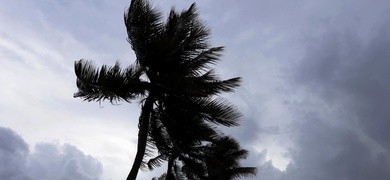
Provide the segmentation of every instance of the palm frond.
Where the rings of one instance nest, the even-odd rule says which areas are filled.
[[[147,85],[140,80],[141,72],[138,67],[132,66],[129,67],[124,70],[121,69],[119,62],[118,62],[113,66],[110,67],[105,65],[101,67],[101,69],[95,67],[92,62],[83,60],[75,61],[75,71],[77,78],[77,82],[78,92],[74,93],[74,97],[79,97],[87,101],[97,101],[108,100],[112,103],[116,101],[125,101],[129,102],[134,99],[138,97],[143,95],[147,89]]]
[[[208,179],[234,179],[242,177],[251,176],[255,176],[257,168],[253,167],[242,167],[239,165],[239,161],[246,158],[248,154],[248,151],[240,148],[239,143],[234,139],[228,136],[216,139],[216,141],[207,145],[211,150],[207,152],[206,161],[207,169],[209,173]]]
[[[164,77],[180,77],[187,76],[189,68],[185,67],[186,62],[191,60],[206,50],[210,46],[206,40],[209,33],[206,27],[199,21],[195,6],[193,4],[189,9],[184,11],[180,14],[172,10],[164,27],[159,27],[158,36],[152,36],[146,45],[154,51],[149,51],[145,57],[145,61],[144,65],[149,68],[150,79],[154,80],[154,76],[158,75]]]
[[[233,179],[244,177],[247,177],[256,176],[257,170],[257,168],[253,167],[234,167],[236,168],[229,169],[226,173],[227,175]]]
[[[166,135],[175,141],[177,146],[184,148],[187,146],[193,147],[191,146],[198,145],[202,141],[210,141],[212,137],[219,133],[211,124],[206,123],[201,115],[200,108],[193,106],[201,106],[196,102],[190,101],[190,99],[179,96],[172,95],[166,97],[160,101],[159,106],[161,113],[157,119],[165,129]],[[181,146],[184,145],[184,147]]]
[[[198,79],[196,79],[192,82],[194,85],[193,87],[199,88],[199,91],[203,93],[204,94],[215,95],[219,94],[223,92],[231,92],[237,87],[238,87],[241,81],[241,78],[238,77],[229,79],[227,80],[211,80],[213,74],[204,74],[206,75],[202,76]],[[204,79],[209,79],[209,81],[201,81]]]
[[[186,76],[191,77],[197,77],[203,75],[201,74],[211,68],[210,65],[214,64],[221,59],[218,58],[221,56],[220,52],[223,51],[223,47],[214,47],[207,50],[204,50],[197,55],[197,56],[190,60],[186,61],[181,65],[183,70],[184,68],[187,72]]]
[[[161,121],[161,112],[158,111],[158,107],[156,108],[155,108],[152,114],[152,120],[150,124],[150,128],[149,135],[151,139],[152,143],[154,143],[154,146],[158,149],[160,153],[165,153],[169,151],[173,146],[171,138],[169,135],[168,131]]]
[[[172,9],[165,26],[166,31],[166,35],[174,40],[176,47],[176,52],[182,52],[179,54],[185,55],[188,57],[193,55],[193,54],[198,52],[198,50],[207,49],[209,45],[207,41],[210,33],[209,29],[205,25],[205,23],[201,22],[198,17],[197,9],[195,4],[192,4],[188,10],[183,10],[180,14],[176,12]]]
[[[152,52],[156,48],[150,47],[155,38],[160,36],[162,28],[162,23],[160,22],[162,14],[159,10],[152,8],[150,4],[145,0],[133,0],[130,7],[127,11],[124,16],[124,20],[126,28],[127,28],[128,40],[132,47],[137,57],[137,61],[141,66],[143,68],[150,66],[149,62],[148,53]]]
[[[191,98],[185,102],[184,106],[190,110],[188,111],[198,112],[201,117],[206,121],[208,121],[215,124],[219,124],[230,127],[231,126],[236,126],[238,125],[238,121],[242,114],[238,112],[236,108],[227,101],[222,98]]]
[[[182,157],[180,160],[181,160],[183,164],[182,169],[183,174],[185,174],[188,179],[205,179],[207,176],[207,172],[205,164],[203,162],[195,161],[194,160],[194,159]]]
[[[149,170],[151,170],[151,171],[161,166],[163,162],[168,160],[168,157],[165,155],[161,154],[157,156],[157,157],[149,159],[149,161],[147,163]]]
[[[181,34],[185,40],[182,42],[183,44],[184,49],[192,50],[193,49],[204,49],[208,48],[209,44],[207,41],[209,38],[210,31],[209,29],[205,24],[205,23],[200,21],[198,17],[197,9],[195,3],[193,3],[189,8],[188,10],[182,11],[182,12],[180,16],[180,22],[176,32],[176,34]],[[191,52],[192,55],[192,51],[188,51],[186,52]]]
[[[183,78],[176,82],[175,88],[166,88],[166,86],[159,86],[164,90],[168,92],[177,92],[177,94],[180,94],[200,97],[204,97],[216,95],[220,94],[223,92],[232,92],[235,88],[239,86],[242,79],[238,77],[225,80],[219,80],[216,75],[213,71],[210,71],[199,77],[195,77]]]

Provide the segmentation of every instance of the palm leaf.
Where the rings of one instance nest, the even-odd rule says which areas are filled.
[[[131,66],[123,70],[122,70],[118,61],[114,66],[110,67],[105,65],[100,69],[97,68],[89,61],[82,60],[84,59],[75,62],[75,71],[77,78],[77,82],[78,92],[74,93],[74,97],[80,97],[87,101],[96,101],[109,100],[110,102],[121,101],[121,100],[129,102],[134,99],[138,97],[143,95],[147,89],[147,84],[140,80],[141,72],[136,66]]]
[[[129,42],[132,46],[137,58],[137,61],[141,66],[143,68],[150,66],[150,58],[148,58],[148,53],[152,53],[151,52],[156,49],[150,46],[154,43],[153,39],[160,36],[162,28],[162,25],[160,21],[162,16],[161,12],[156,9],[153,9],[147,1],[143,0],[132,0],[131,5],[124,17],[124,21],[127,29],[128,39]]]
[[[157,157],[149,159],[148,163],[147,163],[149,170],[154,170],[156,168],[161,166],[163,162],[167,160],[169,158],[165,155],[161,154],[157,156]]]
[[[198,112],[199,115],[206,121],[208,121],[215,124],[220,124],[226,126],[234,126],[238,125],[239,116],[240,118],[242,114],[238,112],[234,106],[233,106],[227,101],[221,98],[188,98],[182,105],[189,109],[189,112]]]
[[[208,72],[198,77],[186,77],[179,79],[173,80],[166,82],[168,84],[158,84],[158,87],[163,91],[168,93],[172,93],[198,97],[205,97],[219,94],[223,92],[231,92],[237,87],[238,87],[241,81],[241,78],[233,78],[226,80],[219,80],[216,75],[213,71],[208,71]]]
[[[207,49],[209,45],[207,41],[210,33],[209,29],[199,20],[196,6],[193,3],[188,10],[183,10],[180,14],[175,12],[174,9],[172,9],[165,26],[167,36],[172,38],[174,41],[176,46],[174,51],[171,51],[182,55],[182,58],[191,57],[200,51],[198,50]]]
[[[180,160],[181,160],[183,164],[182,168],[182,172],[185,174],[188,179],[205,179],[206,176],[207,178],[207,172],[204,163],[200,162],[190,158],[181,157]]]
[[[234,167],[236,168],[229,169],[226,173],[227,175],[233,179],[244,177],[256,176],[257,170],[257,168],[253,167]]]
[[[234,179],[242,177],[251,176],[255,176],[257,169],[254,167],[241,167],[239,164],[239,160],[247,158],[248,151],[240,148],[239,143],[234,139],[227,136],[216,140],[216,142],[207,145],[211,148],[206,157],[206,163],[209,174],[208,179],[212,180],[217,179],[225,180],[226,179]]]
[[[188,75],[186,76],[191,77],[196,77],[200,76],[206,71],[211,68],[210,65],[214,64],[221,59],[218,58],[221,56],[220,52],[223,51],[223,47],[215,47],[208,49],[201,52],[195,57],[183,63],[182,64],[182,68],[186,70],[187,70]]]

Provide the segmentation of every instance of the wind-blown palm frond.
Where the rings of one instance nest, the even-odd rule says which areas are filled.
[[[161,116],[163,116],[159,113],[162,113],[161,110],[159,112],[158,107],[154,109],[152,116],[153,121],[151,121],[150,128],[149,137],[150,135],[152,140],[153,139],[154,146],[161,151],[165,151],[173,146],[172,143],[171,138],[168,133],[166,127],[162,124],[161,120]]]
[[[172,9],[165,26],[167,36],[172,37],[175,46],[176,46],[174,51],[178,54],[182,55],[182,59],[192,58],[193,56],[198,54],[200,50],[206,49],[210,46],[207,41],[209,37],[210,32],[208,28],[199,20],[197,10],[195,3],[190,6],[188,10],[184,10],[179,14]]]
[[[256,175],[256,167],[242,167],[238,164],[240,159],[244,159],[248,156],[248,151],[240,148],[239,143],[235,140],[227,136],[220,139],[213,143],[207,146],[213,147],[211,152],[210,150],[206,158],[206,163],[208,171],[208,175],[207,180],[229,180],[236,179],[241,177],[254,176]]]
[[[177,83],[176,88],[177,86],[177,91],[182,92],[184,93],[182,94],[187,94],[195,96],[199,96],[203,97],[215,95],[219,94],[223,92],[230,92],[234,90],[234,88],[238,87],[241,81],[241,78],[233,78],[226,80],[221,80],[217,79],[217,78],[213,71],[210,71],[199,77],[188,78],[184,78],[180,81]]]
[[[168,157],[166,155],[162,154],[158,155],[157,157],[149,159],[149,161],[147,163],[149,170],[154,170],[154,169],[159,167],[161,166],[163,162],[168,160]]]
[[[206,178],[207,177],[207,173],[205,165],[202,161],[194,161],[194,159],[183,157],[179,159],[183,162],[182,171],[188,179],[197,180],[202,180]]]
[[[235,107],[234,107],[226,101],[222,99],[213,99],[211,100],[203,98],[199,104],[201,105],[200,110],[200,111],[203,117],[204,115],[205,120],[218,124],[221,124],[225,126],[234,126],[238,125],[238,118],[242,115],[237,111]]]
[[[197,113],[192,116],[198,115],[200,119],[216,124],[220,124],[226,126],[234,126],[238,125],[238,121],[242,114],[238,112],[236,108],[227,101],[222,98],[179,98],[174,101],[180,104],[181,108],[187,110],[186,114]]]
[[[180,75],[177,77],[188,77],[195,71],[199,71],[209,63],[216,61],[220,55],[218,52],[222,51],[223,47],[213,48],[209,49],[209,44],[207,40],[210,34],[208,28],[199,19],[195,4],[192,4],[188,10],[185,10],[180,14],[172,10],[165,25],[165,30],[160,40],[161,47],[164,56],[159,56],[159,61],[156,62],[156,71],[168,73],[168,74],[174,70],[175,74],[172,75]],[[206,61],[207,56],[212,57]]]
[[[257,169],[254,167],[237,167],[235,168],[229,169],[227,173],[227,176],[231,177],[233,179],[238,179],[238,178],[254,176],[256,175]],[[209,180],[213,180],[215,179],[211,179]]]
[[[206,70],[211,68],[210,65],[212,65],[216,63],[216,62],[220,60],[219,57],[221,56],[220,52],[223,51],[223,47],[214,47],[201,52],[195,57],[190,60],[185,61],[185,63],[180,64],[186,71],[188,73],[187,77],[197,77],[201,75]]]
[[[141,72],[136,66],[131,66],[124,70],[122,70],[118,61],[113,67],[104,66],[100,69],[96,68],[91,62],[83,60],[75,61],[75,71],[77,78],[77,82],[78,92],[74,93],[74,97],[80,97],[87,101],[94,101],[109,100],[110,102],[119,101],[123,100],[129,102],[134,99],[144,94],[147,87],[145,83],[140,80]]]
[[[131,5],[128,10],[124,17],[124,21],[127,29],[128,40],[132,47],[137,57],[136,61],[140,64],[142,68],[148,67],[152,64],[148,54],[157,49],[153,45],[161,34],[162,26],[160,21],[162,16],[161,12],[157,10],[152,8],[148,2],[144,0],[132,0]]]
[[[209,124],[205,123],[204,119],[203,119],[195,109],[189,109],[185,101],[181,101],[176,98],[168,98],[162,100],[156,108],[152,116],[153,120],[150,127],[151,132],[150,134],[153,138],[156,146],[162,154],[167,149],[171,150],[173,147],[180,148],[183,152],[188,150],[195,146],[200,145],[202,141],[209,141],[219,133]]]
[[[210,141],[215,135],[219,134],[216,130],[211,124],[207,123],[206,114],[210,117],[217,117],[221,118],[220,122],[225,121],[225,124],[229,124],[230,122],[234,122],[234,118],[240,114],[235,111],[230,111],[229,104],[224,104],[227,106],[220,106],[226,108],[219,112],[215,112],[204,109],[202,109],[205,104],[201,104],[207,101],[201,101],[196,98],[192,98],[184,96],[178,96],[172,95],[164,98],[159,106],[161,112],[158,119],[166,129],[166,131],[169,135],[172,138],[176,141],[182,143],[190,143],[186,145],[192,146],[201,141]],[[221,119],[223,118],[221,115],[225,115],[225,119]],[[208,106],[212,107],[212,104]]]
[[[166,155],[163,157],[169,157],[170,161],[173,161],[172,166],[178,160],[186,159],[188,164],[189,163],[194,166],[197,164],[203,166],[201,163],[204,157],[204,153],[207,148],[202,147],[205,142],[211,142],[214,137],[218,136],[217,131],[208,124],[205,123],[203,118],[199,116],[199,112],[187,108],[188,104],[175,96],[169,96],[164,99],[161,99],[162,103],[157,106],[153,117],[153,121],[151,124],[150,130],[156,132],[150,134],[152,135],[157,148],[160,155],[155,158],[157,158],[161,155]],[[172,177],[174,173],[173,170],[168,173],[169,177]],[[148,163],[154,163],[154,157]]]
[[[232,180],[237,179],[242,177],[253,176],[256,174],[256,168],[252,167],[241,167],[238,163],[240,159],[244,159],[248,156],[248,151],[244,149],[241,149],[237,141],[227,136],[223,137],[215,138],[215,141],[204,146],[203,152],[203,159],[184,157],[183,156],[180,160],[184,163],[181,169],[188,179],[211,180]]]

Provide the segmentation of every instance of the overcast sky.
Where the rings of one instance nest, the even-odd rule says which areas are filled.
[[[242,86],[234,93],[223,95],[237,106],[244,116],[239,127],[225,129],[225,133],[236,137],[244,148],[250,150],[250,156],[242,164],[258,167],[258,176],[251,179],[274,180],[377,180],[390,179],[390,2],[386,0],[274,0],[270,1],[256,0],[239,1],[235,0],[198,0],[197,3],[201,17],[212,30],[212,46],[227,46],[221,61],[216,68],[224,79],[239,76],[243,77]],[[137,124],[140,108],[138,103],[113,106],[107,102],[100,103],[89,103],[72,97],[76,89],[73,62],[83,58],[93,60],[97,65],[112,64],[118,59],[124,66],[134,62],[134,54],[126,40],[127,35],[123,21],[123,13],[129,5],[129,0],[61,0],[55,1],[3,0],[0,9],[0,121],[0,179],[85,179],[120,180],[127,176],[135,155],[138,129]],[[172,6],[181,11],[193,2],[188,0],[154,0],[153,5],[158,6],[166,15]],[[162,173],[165,169],[139,174],[139,179],[149,179]]]

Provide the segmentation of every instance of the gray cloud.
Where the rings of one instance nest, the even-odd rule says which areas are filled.
[[[9,128],[0,127],[0,168],[0,179],[15,180],[55,179],[62,180],[71,180],[75,179],[92,180],[100,179],[102,174],[102,164],[97,160],[91,156],[85,154],[74,146],[68,144],[60,145],[53,143],[42,143],[35,145],[34,151],[30,153],[27,143],[22,138]]]
[[[346,179],[351,180],[382,179],[386,179],[390,178],[390,173],[388,170],[390,167],[390,155],[388,151],[378,153],[374,152],[368,143],[363,140],[353,131],[345,127],[331,125],[324,120],[320,118],[314,113],[309,113],[305,118],[305,122],[297,125],[298,131],[300,132],[297,141],[299,149],[290,151],[293,161],[286,170],[286,179],[298,180],[315,179],[322,180],[332,179],[337,180]]]
[[[390,17],[388,11],[381,11],[389,7],[388,3],[382,4],[383,8],[378,8],[376,12],[367,4],[361,2],[341,13],[342,16],[330,18],[325,22],[321,22],[321,30],[314,27],[304,35],[307,45],[306,53],[296,66],[292,67],[293,77],[291,82],[293,89],[299,89],[305,96],[294,112],[298,121],[290,127],[296,131],[295,148],[289,151],[292,161],[285,173],[287,179],[362,179],[390,179],[390,158],[390,134],[388,130],[390,114],[388,110],[390,106],[390,81],[388,74],[390,67],[390,33],[389,19],[384,17]],[[365,10],[365,14],[358,14],[354,9],[365,5],[369,6]],[[369,15],[367,10],[371,10]]]
[[[284,4],[276,1],[272,3],[264,3],[259,6],[249,3],[236,4],[235,8],[240,9],[239,13],[247,13],[246,19],[240,19],[244,22],[254,20],[250,26],[256,29],[256,35],[242,45],[237,41],[232,41],[239,44],[232,46],[243,51],[228,55],[243,60],[238,62],[243,68],[237,67],[237,62],[231,62],[230,68],[241,72],[244,77],[244,88],[250,92],[239,91],[238,94],[250,96],[244,100],[248,105],[242,107],[248,122],[243,122],[242,132],[234,132],[246,146],[261,144],[275,132],[283,133],[279,136],[291,137],[293,145],[287,150],[287,155],[292,161],[285,171],[280,171],[273,166],[271,161],[267,161],[256,155],[257,150],[250,148],[252,154],[247,164],[257,164],[259,172],[257,179],[273,180],[277,179],[300,180],[323,179],[347,180],[358,179],[389,179],[390,175],[387,171],[390,167],[390,130],[389,110],[390,104],[390,81],[388,77],[390,66],[390,34],[389,3],[385,1],[374,3],[362,1],[303,1],[294,5]],[[279,100],[277,109],[287,109],[283,123],[274,123],[278,130],[270,132],[264,131],[269,124],[283,116],[272,118],[273,114],[268,114],[274,101]],[[237,34],[248,26],[237,26],[238,21],[233,18],[231,24],[236,26],[226,33]],[[279,37],[283,37],[269,50],[258,43],[269,44]],[[270,71],[270,58],[281,65]],[[259,7],[265,11],[248,10]],[[284,135],[285,123],[290,123]],[[268,34],[263,33],[267,28],[272,32]],[[281,80],[280,84],[268,82]],[[278,75],[279,70],[281,79],[271,75]],[[267,156],[271,151],[261,152]],[[248,60],[248,57],[258,57],[254,59]],[[235,12],[227,10],[225,14]],[[283,113],[286,111],[274,111]],[[268,79],[263,81],[264,76]]]
[[[31,154],[28,160],[29,174],[35,179],[54,179],[60,177],[60,179],[77,179],[94,180],[98,179],[102,174],[102,164],[91,156],[85,154],[74,146],[67,144],[60,146],[55,144],[49,143],[42,143],[35,146],[35,152]]]
[[[345,107],[345,114],[348,118],[339,120],[344,121],[349,119],[360,123],[359,127],[363,129],[369,136],[383,145],[386,149],[390,148],[390,134],[386,127],[390,126],[388,106],[390,108],[390,80],[388,77],[388,72],[390,68],[390,36],[390,18],[378,26],[377,31],[373,32],[375,36],[366,42],[360,38],[353,32],[333,32],[327,33],[318,39],[317,43],[308,49],[308,53],[299,65],[296,72],[296,81],[310,91],[317,95],[327,103],[331,105],[341,105]]]
[[[6,128],[0,128],[0,168],[0,178],[3,179],[15,180],[27,178],[24,172],[26,169],[26,159],[29,152],[28,145],[21,139],[22,138],[10,129]]]

